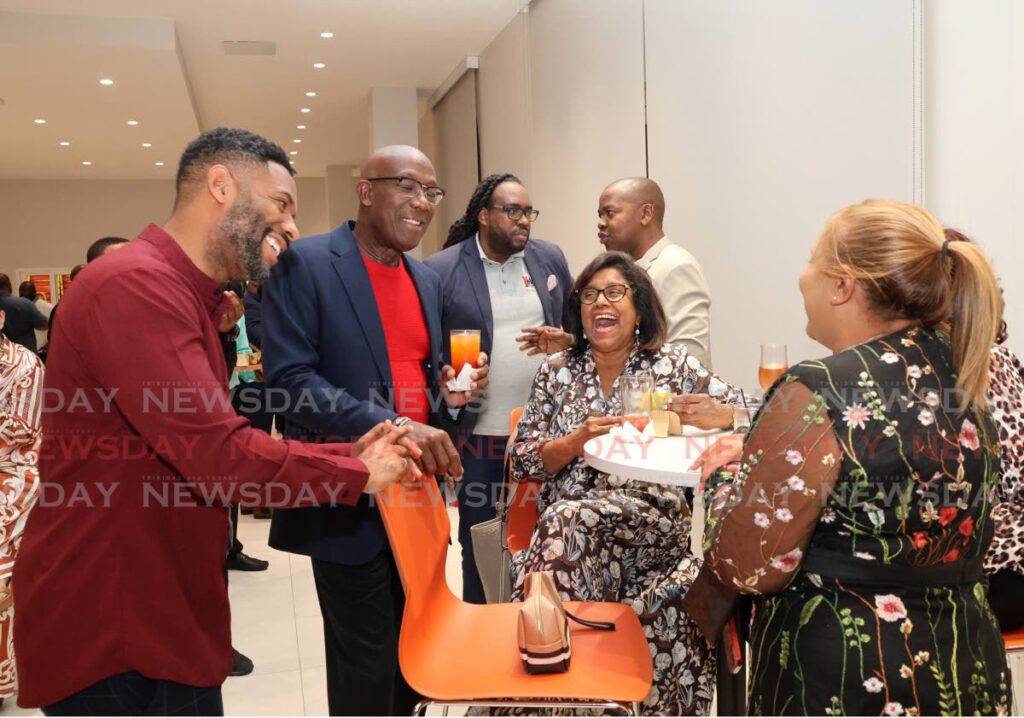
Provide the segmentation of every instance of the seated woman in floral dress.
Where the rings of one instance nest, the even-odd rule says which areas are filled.
[[[738,401],[739,393],[709,372],[682,345],[666,344],[666,319],[648,275],[622,252],[608,252],[595,259],[577,278],[567,306],[565,328],[576,339],[572,349],[550,356],[538,371],[512,447],[512,477],[543,477],[538,500],[539,519],[529,547],[513,557],[514,600],[521,600],[523,575],[532,571],[552,571],[560,594],[567,600],[618,601],[629,603],[639,616],[651,645],[656,683],[644,704],[645,712],[673,715],[708,714],[714,686],[714,660],[696,627],[680,609],[681,600],[698,569],[700,560],[689,553],[690,512],[679,488],[625,480],[593,470],[581,460],[584,443],[621,423],[621,406],[617,391],[620,376],[649,371],[658,390],[692,396],[682,420],[704,428],[732,428],[735,410],[725,402]]]
[[[977,246],[944,240],[942,226],[926,211],[910,204],[873,200],[841,210],[830,219],[800,279],[810,336],[834,352],[828,358],[798,363],[776,382],[745,443],[728,439],[705,452],[704,473],[741,459],[741,463],[710,491],[706,562],[685,603],[708,637],[716,638],[736,592],[758,595],[751,630],[749,713],[757,715],[947,715],[1000,714],[1009,710],[1010,680],[1000,632],[987,600],[982,566],[992,535],[992,497],[1000,474],[999,437],[985,398],[989,387],[989,353],[1001,321],[1002,301],[992,268]]]

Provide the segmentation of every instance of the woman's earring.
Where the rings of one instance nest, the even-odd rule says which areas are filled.
[[[639,343],[640,337],[640,331],[639,324],[637,324],[635,330],[635,339],[637,343]]]

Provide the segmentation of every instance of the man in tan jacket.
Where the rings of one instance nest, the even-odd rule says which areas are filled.
[[[628,253],[648,272],[664,307],[668,322],[668,341],[684,343],[689,351],[707,367],[711,368],[710,322],[710,295],[708,285],[698,261],[693,255],[667,238],[662,229],[665,212],[665,198],[657,183],[647,178],[625,178],[608,185],[600,195],[598,213],[598,236],[605,249]]]

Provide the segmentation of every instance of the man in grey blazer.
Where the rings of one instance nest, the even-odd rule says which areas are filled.
[[[456,442],[465,472],[459,488],[459,539],[462,546],[464,601],[484,603],[485,599],[472,548],[470,526],[495,517],[495,500],[502,477],[503,454],[509,437],[509,417],[512,409],[526,404],[536,371],[545,356],[540,352],[523,353],[517,345],[524,328],[532,328],[533,343],[547,332],[540,327],[561,327],[563,308],[573,283],[563,251],[553,243],[530,238],[531,227],[539,212],[533,208],[527,189],[511,173],[487,176],[474,191],[464,216],[452,225],[444,249],[424,261],[442,277],[442,328],[444,363],[451,364],[449,335],[452,329],[478,329],[481,334],[481,350],[490,357],[490,383],[484,400],[459,411]]]
[[[600,195],[598,213],[598,236],[605,249],[629,253],[649,274],[664,307],[668,322],[668,341],[681,343],[707,367],[711,369],[710,312],[710,294],[707,282],[696,258],[680,246],[671,242],[662,230],[665,212],[665,198],[657,183],[647,178],[625,178],[608,185]]]

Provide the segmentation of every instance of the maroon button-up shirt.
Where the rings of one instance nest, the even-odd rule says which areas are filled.
[[[230,620],[225,569],[229,500],[270,501],[280,505],[355,504],[369,475],[363,462],[347,457],[348,445],[318,446],[270,439],[232,411],[225,388],[227,374],[215,321],[224,309],[217,282],[201,272],[168,233],[151,224],[136,240],[83,270],[62,302],[45,374],[40,500],[28,520],[14,574],[17,608],[16,652],[20,706],[45,706],[119,672],[137,671],[146,676],[198,686],[221,685],[231,664]]]

